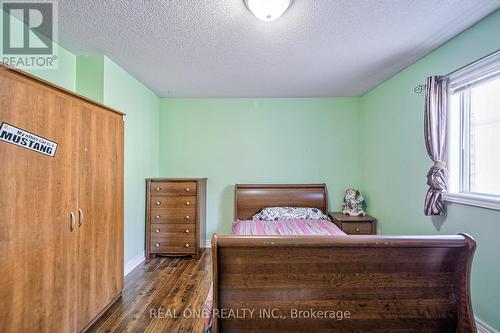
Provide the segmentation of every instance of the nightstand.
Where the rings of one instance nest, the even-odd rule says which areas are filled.
[[[345,215],[341,212],[329,212],[329,215],[333,222],[344,232],[349,235],[376,235],[376,219],[368,215],[364,216],[353,216]]]

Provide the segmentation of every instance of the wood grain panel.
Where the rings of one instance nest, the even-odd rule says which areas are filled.
[[[150,219],[151,223],[181,223],[192,224],[197,219],[196,212],[196,207],[180,207],[178,208],[169,208],[159,209],[155,208],[151,209],[151,215]]]
[[[197,183],[192,181],[176,181],[166,182],[156,181],[150,190],[151,195],[157,194],[170,195],[184,195],[188,196],[192,195],[196,195],[197,189]]]
[[[349,223],[343,223],[342,226],[342,230],[346,233],[350,235],[354,235],[356,234],[363,235],[368,235],[372,234],[372,225],[371,223],[361,222],[353,222]]]
[[[276,237],[259,237],[260,244],[249,251],[243,246],[236,246],[249,236],[233,236],[230,251],[237,254],[237,259],[226,255],[225,260],[226,265],[235,264],[242,264],[239,258],[244,259],[244,265],[253,265],[253,257],[265,258],[266,263],[272,264],[276,263],[287,264],[293,260],[293,264],[322,264],[329,263],[335,266],[354,264],[363,261],[375,265],[385,264],[390,265],[402,265],[408,262],[408,256],[415,257],[410,264],[426,265],[430,268],[429,262],[436,261],[432,264],[439,269],[443,269],[443,264],[454,263],[457,255],[460,251],[460,247],[438,248],[434,245],[432,253],[420,251],[417,245],[413,247],[401,247],[396,255],[389,245],[397,246],[393,242],[398,240],[401,236],[378,237],[379,241],[388,244],[386,248],[381,248],[378,244],[374,245],[365,242],[373,238],[369,236],[335,236],[335,242],[340,244],[336,249],[337,256],[333,262],[330,254],[325,252],[322,247],[329,244],[332,238],[328,236],[318,236],[313,238],[317,244],[301,244],[308,247],[308,252],[297,251],[294,247],[301,248],[297,243],[304,242],[304,236],[281,236],[280,242],[289,242],[289,247],[275,247],[273,243]],[[377,252],[371,252],[361,246],[365,243],[365,247],[378,247]],[[271,248],[280,253],[278,257],[269,252]],[[393,254],[390,261],[383,255]],[[437,261],[441,265],[436,265]],[[352,244],[358,246],[350,246]]]
[[[165,208],[176,209],[180,208],[181,209],[191,207],[195,209],[196,207],[197,200],[196,196],[181,196],[155,195],[151,195],[151,202],[152,208]]]
[[[390,332],[419,333],[456,333],[456,319],[450,319],[444,318],[440,321],[421,319],[414,319],[386,320],[382,319],[374,320],[356,320],[356,321],[345,319],[341,320],[323,319],[306,320],[302,319],[294,319],[286,320],[270,318],[264,321],[260,320],[245,320],[229,319],[224,322],[221,330],[228,332],[242,332],[249,333],[272,332],[284,333],[285,332],[296,332],[307,333],[311,332],[340,333],[386,333]],[[293,330],[289,329],[293,326]]]
[[[79,115],[74,111],[77,106],[76,102],[40,84],[14,72],[2,68],[0,72],[0,123],[5,122],[59,143],[56,153],[53,158],[0,141],[1,170],[0,201],[0,268],[0,332],[76,332],[76,264],[77,234],[70,229],[70,211],[76,213],[78,196],[78,162],[79,124]]]
[[[234,268],[227,271],[228,275],[220,278],[221,285],[235,285],[238,280],[249,278],[240,288],[257,288],[266,289],[281,288],[285,283],[288,288],[299,287],[307,282],[311,288],[316,287],[320,288],[326,284],[337,286],[342,289],[352,287],[352,282],[354,278],[357,284],[356,288],[379,288],[387,284],[399,285],[402,288],[423,288],[427,287],[432,288],[444,287],[451,283],[455,273],[448,272],[444,273],[432,273],[422,274],[418,272],[388,273],[364,273],[361,271],[354,273],[343,273],[343,270],[337,266],[335,270],[331,269],[328,270],[309,265],[302,265],[293,272],[286,272],[291,265],[282,266],[277,264],[276,273],[248,273],[250,269],[240,273],[234,273]],[[304,273],[306,268],[313,268],[315,273],[313,277],[309,273]],[[266,280],[266,286],[259,286],[258,281]],[[257,269],[256,265],[252,265],[251,269]],[[297,273],[300,269],[302,273]],[[337,272],[341,269],[342,273]]]
[[[187,224],[181,223],[183,224],[159,223],[151,223],[151,237],[182,237],[190,235],[196,235],[196,224]]]
[[[328,201],[326,188],[326,184],[296,185],[261,185],[237,184],[235,187],[235,219],[248,220],[252,219],[252,216],[259,212],[264,208],[277,206],[286,207],[310,207],[320,209],[323,213],[327,214],[328,210]]]
[[[80,148],[82,153],[79,207],[81,213],[79,217],[79,260],[78,329],[83,329],[120,293],[123,287],[123,155],[123,122],[121,116],[90,106],[83,106],[79,108],[83,119],[82,133],[84,133]]]
[[[367,215],[363,216],[352,216],[344,214],[341,212],[329,212],[329,214],[328,215],[333,219],[331,220],[335,219],[344,222],[371,222],[375,220],[375,218],[371,216]]]
[[[212,249],[214,280],[214,308],[243,312],[245,308],[253,310],[258,315],[236,320],[230,317],[220,317],[214,323],[214,332],[304,331],[313,332],[386,332],[390,331],[413,332],[476,332],[471,305],[469,279],[471,262],[475,247],[475,241],[467,235],[455,236],[420,237],[334,236],[330,237],[278,236],[259,237],[251,236],[213,236]],[[349,311],[350,319],[314,318],[306,317],[311,311],[342,312]],[[267,309],[277,309],[279,318],[269,318],[258,314]],[[294,317],[293,313],[304,312],[302,317]]]
[[[294,313],[304,313],[304,320],[309,320],[314,323],[311,317],[305,318],[310,310],[325,312],[349,312],[349,321],[362,320],[372,320],[383,319],[388,321],[393,320],[405,320],[417,319],[421,317],[423,312],[437,321],[444,319],[458,319],[457,308],[457,302],[453,297],[447,298],[417,299],[400,299],[396,298],[390,299],[347,299],[342,295],[338,298],[319,300],[315,299],[315,295],[311,295],[310,299],[299,302],[295,299],[281,300],[277,300],[268,298],[268,301],[226,300],[220,299],[228,309],[248,309],[253,309],[257,313],[262,313],[267,309],[277,309],[280,316],[287,317],[282,319],[284,320],[293,318]]]
[[[315,295],[314,300],[335,300],[343,297],[348,298],[353,301],[365,301],[366,299],[391,300],[397,295],[399,300],[414,299],[440,299],[452,297],[451,291],[447,288],[443,288],[443,285],[437,286],[418,286],[410,288],[406,287],[400,287],[394,288],[394,293],[388,293],[384,290],[381,290],[374,285],[370,285],[365,288],[361,286],[354,287],[345,285],[327,289],[317,284],[311,286],[306,290],[299,289],[294,295],[294,301],[301,302],[311,301],[311,294]],[[229,299],[244,299],[249,302],[264,302],[270,299],[281,301],[289,300],[290,296],[290,292],[289,288],[272,287],[268,288],[267,296],[255,289],[261,289],[260,287],[236,288],[226,288],[222,282],[221,285],[222,297]],[[252,280],[252,275],[247,278]],[[221,299],[223,303],[227,299]]]
[[[177,238],[169,237],[152,237],[150,247],[151,245],[151,253],[192,253],[196,252],[196,244],[195,235],[190,236],[176,237]]]

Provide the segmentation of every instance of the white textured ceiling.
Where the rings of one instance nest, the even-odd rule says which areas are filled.
[[[270,23],[257,20],[246,8],[241,0],[59,0],[59,39],[61,44],[77,54],[104,54],[112,59],[161,96],[218,97],[298,97],[321,96],[354,96],[362,94],[412,63],[500,7],[500,0],[295,0],[291,8],[279,20]]]

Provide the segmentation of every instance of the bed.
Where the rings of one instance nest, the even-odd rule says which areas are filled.
[[[391,236],[297,235],[214,235],[212,239],[213,283],[213,311],[211,332],[443,332],[476,332],[470,297],[470,272],[475,243],[470,236],[463,234],[450,236]],[[235,185],[235,220],[249,224],[252,216],[264,208],[276,206],[313,207],[327,213],[327,193],[325,184],[306,185]]]

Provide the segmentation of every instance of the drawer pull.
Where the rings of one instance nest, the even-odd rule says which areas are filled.
[[[157,200],[156,205],[160,205],[161,203],[162,202],[158,201]]]
[[[190,206],[191,203],[188,201],[187,203],[186,201],[186,206]]]
[[[187,230],[186,228],[185,233],[189,233],[190,232],[188,228]]]
[[[356,227],[355,230],[356,232],[360,232],[360,228],[358,227]]]
[[[157,187],[156,190],[157,191],[159,192],[161,189],[160,187]]]
[[[160,215],[156,215],[156,219],[160,219]]]
[[[184,217],[186,218],[184,219],[189,220],[190,218],[190,216],[188,215]]]
[[[160,229],[156,229],[155,232],[158,233],[160,232]]]
[[[186,192],[190,192],[190,188],[186,188],[185,190]]]
[[[188,248],[189,248],[190,245],[189,244],[185,244],[185,247]]]
[[[155,247],[159,247],[160,245],[161,244],[157,243],[156,242]]]

